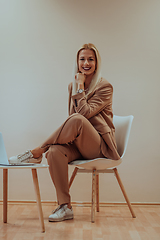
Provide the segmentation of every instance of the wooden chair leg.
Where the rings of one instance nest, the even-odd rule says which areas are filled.
[[[3,222],[6,223],[7,223],[7,206],[8,190],[8,169],[3,169]]]
[[[70,179],[69,184],[69,188],[70,188],[77,173],[78,169],[78,167],[75,167],[75,168]]]
[[[96,207],[98,213],[99,211],[99,175],[97,172],[96,179]]]
[[[94,224],[95,218],[95,204],[96,190],[96,169],[93,169],[92,176],[92,200],[91,215],[91,222],[93,222]]]
[[[32,169],[32,173],[34,185],[36,196],[38,209],[40,222],[41,228],[43,233],[44,231],[45,233],[45,229],[44,222],[42,209],[41,202],[39,187],[37,174],[37,170],[36,169]]]
[[[118,182],[123,194],[125,199],[127,203],[133,218],[136,218],[136,216],[132,208],[131,204],[127,195],[124,187],[121,180],[117,170],[116,168],[112,169],[114,170],[115,174],[116,177]]]

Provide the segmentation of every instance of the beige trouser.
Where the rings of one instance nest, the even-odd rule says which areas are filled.
[[[81,115],[76,113],[70,116],[68,120],[56,131],[41,145],[41,149],[46,147],[47,152],[46,157],[48,161],[50,174],[56,189],[58,203],[59,205],[67,203],[70,203],[70,198],[68,180],[68,163],[74,160],[79,159],[90,159],[100,157],[104,157],[101,151],[101,142],[103,141],[101,137],[96,130],[86,118]]]

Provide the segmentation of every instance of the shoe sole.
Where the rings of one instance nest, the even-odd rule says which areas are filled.
[[[51,222],[57,222],[66,220],[70,220],[74,218],[75,217],[71,216],[69,217],[64,217],[60,219],[61,218],[57,219],[48,218],[50,219],[48,219],[50,223]]]

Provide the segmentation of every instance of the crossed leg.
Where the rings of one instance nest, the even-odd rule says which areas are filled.
[[[83,116],[79,114],[73,114],[66,120],[64,124],[47,139],[39,148],[32,150],[33,155],[34,151],[38,154],[43,154],[41,153],[47,151],[46,156],[48,161],[50,173],[51,177],[56,189],[58,201],[59,205],[64,204],[70,204],[70,199],[68,181],[68,163],[73,160],[85,158],[86,159],[90,159],[100,157],[104,157],[101,151],[101,146],[102,138],[88,120]]]

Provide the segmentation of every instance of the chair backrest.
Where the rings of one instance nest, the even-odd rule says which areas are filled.
[[[117,150],[122,159],[124,155],[126,150],[129,138],[132,122],[134,117],[132,115],[128,116],[118,116],[114,115],[113,118],[113,123],[115,127],[115,135],[117,146]]]

